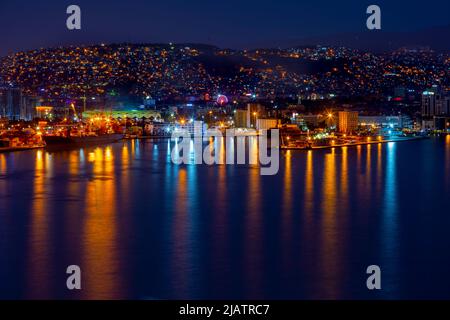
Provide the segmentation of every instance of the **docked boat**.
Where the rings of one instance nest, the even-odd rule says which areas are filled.
[[[70,136],[48,135],[42,137],[45,142],[47,147],[81,147],[112,143],[120,140],[125,136],[122,134],[113,133],[111,134],[91,135],[83,136]]]

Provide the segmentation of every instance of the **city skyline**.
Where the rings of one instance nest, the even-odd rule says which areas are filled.
[[[82,96],[132,95],[140,98],[149,96],[160,101],[179,99],[208,100],[222,93],[231,98],[249,94],[259,97],[280,96],[292,98],[315,95],[319,98],[350,97],[369,95],[389,95],[395,98],[397,86],[417,92],[437,84],[447,87],[449,79],[446,75],[449,62],[448,53],[438,53],[426,48],[404,48],[388,53],[378,54],[341,47],[317,46],[282,49],[265,49],[241,51],[227,50],[205,45],[133,44],[102,45],[63,47],[20,52],[0,59],[0,80],[13,86],[20,86],[28,93],[49,98],[76,99]]]

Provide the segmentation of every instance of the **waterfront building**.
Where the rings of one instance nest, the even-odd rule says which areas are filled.
[[[83,118],[89,118],[96,117],[100,115],[106,115],[110,116],[115,119],[119,118],[123,119],[127,118],[134,119],[134,118],[139,119],[145,118],[153,121],[160,122],[162,121],[162,116],[158,111],[150,109],[123,109],[119,110],[104,111],[100,110],[92,110],[86,111],[82,113]]]
[[[19,120],[21,112],[23,100],[22,97],[22,90],[17,88],[7,87],[2,87],[0,90],[0,116],[5,117],[11,120]]]
[[[407,128],[411,128],[413,124],[411,118],[407,116],[401,115],[403,116],[358,116],[358,123],[363,126],[375,126],[383,128],[383,127],[399,129]]]
[[[450,97],[445,95],[442,89],[438,86],[434,85],[434,86],[427,90],[422,93],[422,129],[427,130],[444,130],[446,127],[446,116],[450,116]]]
[[[249,128],[255,128],[256,126],[256,120],[263,115],[265,110],[263,106],[261,104],[257,103],[248,103],[247,106],[247,111],[246,122],[247,120],[246,127]]]
[[[258,103],[248,103],[246,110],[239,109],[235,110],[234,115],[234,123],[236,128],[256,128],[257,119],[265,115],[265,107]]]
[[[425,130],[433,130],[434,128],[434,119],[423,119],[422,122],[422,129]]]
[[[177,130],[187,132],[193,137],[196,132],[195,133],[195,128],[200,129],[202,137],[203,135],[204,137],[207,133],[208,125],[202,121],[191,121],[193,122],[188,122],[184,124],[179,124],[174,127],[173,130]]]
[[[39,98],[24,95],[20,88],[8,87],[0,87],[0,117],[4,117],[13,120],[22,120],[31,121],[35,116],[35,108],[38,104]]]
[[[344,133],[350,133],[355,132],[358,126],[358,112],[354,111],[339,111],[338,116],[338,126],[339,132]]]
[[[236,109],[234,113],[234,124],[236,128],[243,128],[247,127],[247,110]]]
[[[442,113],[448,116],[450,115],[450,96],[447,96],[443,98],[442,104],[441,109],[442,107]]]
[[[438,101],[436,93],[432,91],[424,91],[422,94],[422,117],[431,117],[437,114],[437,105]]]
[[[43,119],[49,119],[52,117],[53,107],[51,106],[37,106],[36,105],[35,110],[36,117]]]
[[[304,119],[304,118],[295,113],[291,118],[291,120],[290,118],[291,124],[296,124],[300,130],[306,131],[308,128]]]
[[[266,119],[262,119],[258,118],[256,121],[256,129],[259,130],[266,130],[278,127],[279,121],[278,119],[270,118]]]
[[[322,115],[318,114],[318,115],[309,114],[307,115],[301,115],[299,118],[297,115],[296,119],[297,118],[303,119],[303,123],[307,125],[308,127],[312,127],[314,128],[318,126],[322,119]],[[297,121],[298,123],[298,120]]]
[[[20,106],[20,114],[19,118],[22,120],[29,121],[33,120],[36,116],[36,108],[39,104],[40,100],[38,97],[24,96],[22,96],[22,102]]]
[[[422,117],[424,118],[448,114],[449,111],[448,108],[449,99],[443,95],[442,91],[439,86],[434,86],[427,90],[422,93]]]
[[[440,116],[435,116],[433,119],[433,130],[445,131],[449,131],[450,129],[450,117]]]

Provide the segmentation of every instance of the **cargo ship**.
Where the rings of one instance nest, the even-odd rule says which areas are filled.
[[[45,142],[47,147],[83,147],[104,144],[112,143],[120,140],[125,136],[122,134],[113,133],[111,134],[91,135],[83,136],[69,136],[47,135],[42,137]]]

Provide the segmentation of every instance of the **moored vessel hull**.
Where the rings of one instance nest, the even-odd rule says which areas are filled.
[[[103,144],[112,143],[118,141],[122,139],[124,135],[122,134],[104,134],[106,135],[92,136],[78,137],[48,136],[44,136],[43,139],[45,142],[47,147],[81,147],[98,145]]]

